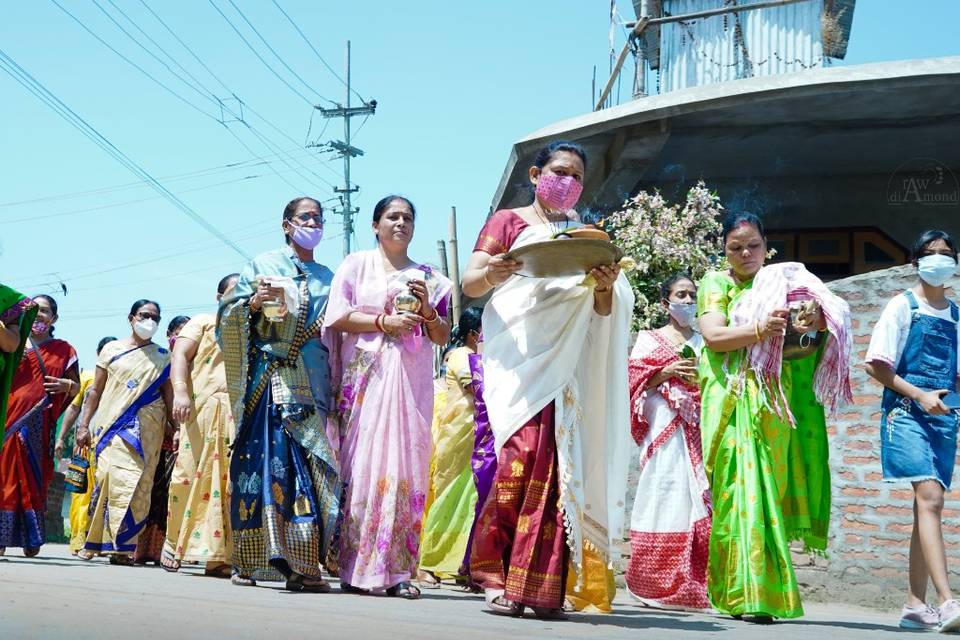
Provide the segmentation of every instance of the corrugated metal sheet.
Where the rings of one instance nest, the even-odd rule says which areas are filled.
[[[684,22],[663,24],[660,30],[660,92],[749,77],[782,74],[823,66],[824,60],[821,31],[821,16],[825,0],[809,0],[783,6]],[[718,6],[717,0],[662,0],[664,15],[676,15],[712,9]],[[761,0],[740,0],[738,4],[747,5]]]

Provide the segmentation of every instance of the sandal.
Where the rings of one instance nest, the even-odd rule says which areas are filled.
[[[386,589],[385,592],[388,597],[399,597],[410,600],[418,600],[421,596],[421,590],[416,586],[407,581],[404,581]]]
[[[205,568],[204,575],[206,576],[226,579],[232,577],[232,566],[228,564],[220,564],[213,567],[209,567]]]
[[[176,559],[174,555],[166,550],[161,551],[160,565],[165,571],[173,573],[178,572],[181,566],[181,562]]]
[[[96,553],[90,550],[86,549],[79,549],[76,555],[80,560],[87,561],[91,561],[96,555]]]
[[[128,566],[133,566],[134,563],[132,558],[128,555],[124,554],[114,554],[109,556],[109,562],[111,565]]]
[[[328,582],[322,578],[309,577],[299,573],[293,573],[286,581],[285,587],[288,591],[297,592],[324,593],[329,593],[331,588]]]
[[[487,601],[488,608],[495,614],[513,617],[522,617],[525,605],[508,600],[504,595],[499,595]]]
[[[424,570],[418,571],[417,580],[419,587],[427,589],[439,589],[441,586],[441,582],[437,576],[432,572]]]
[[[252,587],[256,586],[256,581],[251,577],[245,577],[234,571],[231,576],[231,583],[236,586],[243,586]]]
[[[40,547],[25,547],[23,550],[23,555],[27,558],[32,558],[37,556],[40,551]]]
[[[555,608],[531,607],[534,614],[537,619],[546,620],[568,620],[569,617],[563,608]]]
[[[369,595],[370,591],[366,589],[355,587],[346,582],[341,579],[340,585],[340,589],[342,592],[359,595]]]

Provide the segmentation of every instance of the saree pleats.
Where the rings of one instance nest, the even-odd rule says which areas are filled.
[[[501,450],[494,485],[481,513],[477,526],[485,533],[474,538],[471,556],[471,578],[486,590],[502,590],[508,600],[535,607],[558,608],[563,606],[569,552],[564,536],[564,519],[559,507],[558,463],[554,430],[554,405],[550,404],[509,438]]]
[[[170,482],[167,526],[165,548],[175,558],[182,561],[203,562],[229,562],[232,554],[228,484],[229,460],[228,443],[231,439],[227,432],[231,426],[229,397],[225,391],[209,397],[200,408],[195,420],[181,425],[180,444]]]

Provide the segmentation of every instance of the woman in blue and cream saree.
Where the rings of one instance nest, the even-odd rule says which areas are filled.
[[[153,301],[139,300],[132,306],[129,318],[132,335],[106,344],[98,356],[94,382],[86,395],[76,439],[79,447],[92,442],[97,460],[94,490],[90,502],[90,523],[85,544],[77,556],[88,561],[98,553],[108,555],[113,564],[129,564],[150,511],[153,482],[165,433],[173,429],[169,420],[172,392],[169,382],[169,351],[151,341],[160,320],[160,306]]]
[[[233,414],[238,425],[230,469],[232,485],[231,512],[234,545],[233,556],[235,585],[254,585],[256,580],[286,580],[287,589],[320,592],[330,590],[322,575],[320,565],[325,560],[338,515],[340,487],[337,460],[325,428],[331,399],[327,351],[318,338],[333,272],[313,260],[313,249],[319,241],[323,220],[319,202],[309,198],[298,198],[287,205],[282,222],[289,246],[259,255],[245,267],[234,290],[226,295],[221,307],[218,328]]]

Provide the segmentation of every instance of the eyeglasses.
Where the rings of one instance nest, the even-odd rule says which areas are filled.
[[[325,217],[320,213],[306,213],[304,214],[300,214],[294,217],[293,219],[300,223],[304,223],[312,221],[319,226],[325,225]]]
[[[148,313],[142,312],[138,312],[134,317],[140,320],[152,320],[158,323],[161,319],[159,315]]]

